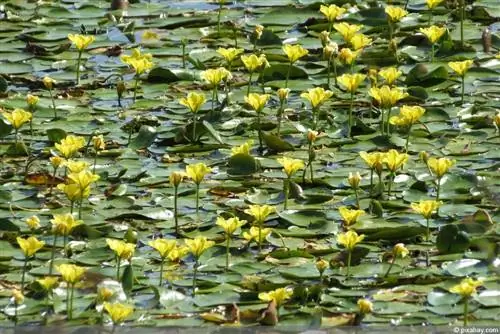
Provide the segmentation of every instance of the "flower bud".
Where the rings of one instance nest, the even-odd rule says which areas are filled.
[[[93,136],[92,139],[93,146],[96,151],[99,150],[104,150],[106,146],[103,136],[104,135],[101,135],[97,136]]]
[[[323,49],[324,58],[329,59],[334,56],[338,53],[338,46],[337,44],[332,42],[325,46]]]
[[[40,97],[29,94],[26,97],[26,101],[29,106],[32,107],[36,105],[39,101],[39,98]]]
[[[409,253],[408,249],[407,249],[403,243],[397,243],[393,248],[393,253],[395,257],[399,257],[402,258],[406,257]]]
[[[40,226],[40,221],[38,217],[36,216],[32,216],[26,219],[26,223],[31,230],[34,230],[39,228]]]
[[[50,90],[53,88],[54,83],[56,83],[57,82],[53,79],[49,77],[44,77],[43,80],[42,80],[45,87]]]
[[[280,88],[279,90],[278,88],[277,94],[280,101],[280,103],[284,103],[284,102],[288,97],[290,90],[289,88]]]
[[[368,72],[368,76],[372,87],[376,87],[377,86],[378,78],[378,73],[377,69],[371,68]]]
[[[359,299],[357,303],[359,310],[360,313],[363,314],[367,314],[372,312],[373,310],[373,305],[370,300],[364,299]]]
[[[330,38],[329,37],[330,33],[327,31],[322,31],[319,36],[319,38],[323,47],[327,46],[330,42]]]
[[[65,159],[59,156],[53,156],[49,158],[49,159],[51,163],[54,168],[58,168],[59,167],[64,163]]]
[[[265,27],[259,24],[258,23],[255,27],[255,31],[254,32],[257,40],[261,38],[264,28]]]
[[[126,90],[126,86],[124,82],[123,81],[119,81],[117,84],[116,88],[118,97],[121,98],[123,94]]]
[[[421,159],[426,165],[429,158],[429,154],[425,151],[420,151],[419,154],[420,161]]]
[[[178,187],[182,181],[185,174],[181,172],[172,172],[170,175],[169,179],[171,184],[175,187]]]
[[[360,180],[361,182],[361,177],[359,173],[359,172],[354,173],[356,174],[350,173],[349,174],[348,181],[350,185],[353,189],[355,189],[359,188]]]
[[[319,258],[316,262],[316,267],[320,274],[321,276],[325,270],[329,267],[329,262],[321,258]]]
[[[307,137],[308,142],[313,143],[317,138],[319,133],[316,131],[312,130],[308,130]]]

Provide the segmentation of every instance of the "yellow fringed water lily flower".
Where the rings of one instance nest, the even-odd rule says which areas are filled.
[[[162,259],[166,258],[169,252],[171,252],[177,245],[177,243],[175,239],[163,239],[159,238],[148,242],[148,245],[156,250],[159,254]]]
[[[373,97],[378,103],[382,108],[386,109],[395,106],[398,101],[403,99],[409,96],[409,94],[404,92],[398,87],[390,87],[385,85],[380,88],[376,87],[369,88],[369,95]]]
[[[278,163],[279,163],[284,167],[283,170],[287,176],[289,178],[299,170],[305,167],[304,161],[303,161],[299,159],[295,159],[287,157],[277,158]]]
[[[86,270],[85,268],[72,264],[62,264],[56,267],[57,269],[60,273],[62,277],[63,281],[69,284],[74,284],[80,281]]]
[[[226,219],[222,217],[217,217],[216,225],[220,226],[224,231],[227,235],[231,235],[239,228],[246,224],[248,222],[245,220],[241,220],[237,217],[233,217]]]
[[[341,62],[347,65],[350,65],[356,60],[360,53],[361,49],[360,50],[352,51],[351,49],[347,48],[342,48],[339,53],[338,57]]]
[[[134,310],[133,306],[127,304],[115,303],[111,303],[105,302],[104,304],[104,308],[109,315],[114,326],[121,323],[125,321],[134,311]]]
[[[40,286],[46,291],[50,291],[54,289],[58,282],[58,278],[56,277],[51,276],[47,276],[42,279],[38,279],[37,281]]]
[[[277,289],[272,291],[259,293],[259,295],[258,296],[260,300],[267,302],[273,301],[276,303],[276,307],[279,308],[286,300],[290,299],[293,295],[293,291],[292,289],[284,288],[279,288]]]
[[[346,11],[346,9],[341,7],[337,6],[333,4],[328,6],[322,5],[320,7],[320,11],[326,18],[329,22],[334,22],[339,16],[343,15]]]
[[[373,40],[365,35],[361,33],[357,33],[351,38],[349,42],[351,46],[354,50],[359,50],[371,44]]]
[[[232,78],[232,74],[226,69],[222,67],[215,69],[209,69],[202,72],[201,72],[200,76],[203,80],[209,84],[214,87],[218,85],[224,80],[231,80]]]
[[[285,44],[282,48],[283,52],[288,56],[289,62],[293,64],[301,58],[305,56],[309,53],[308,50],[297,44],[298,45]]]
[[[372,302],[366,299],[360,299],[357,301],[357,305],[360,313],[363,314],[368,314],[372,312],[373,312],[373,306]]]
[[[185,246],[177,246],[169,252],[167,256],[169,260],[173,262],[177,262],[182,258],[189,253],[189,248]]]
[[[40,219],[35,215],[26,219],[26,223],[31,230],[35,230],[39,228],[40,226]]]
[[[420,28],[419,31],[425,35],[432,44],[436,43],[444,34],[446,32],[446,28],[444,27],[440,27],[433,25],[427,28]]]
[[[125,259],[127,260],[131,258],[134,254],[136,246],[135,244],[125,242],[121,240],[107,238],[106,241],[107,244],[110,249],[115,252],[116,256],[121,259]]]
[[[364,27],[361,25],[356,25],[350,24],[346,22],[341,22],[339,23],[333,25],[333,26],[337,32],[339,32],[342,36],[345,42],[349,43],[354,35]]]
[[[150,61],[153,59],[152,54],[150,53],[145,53],[143,54],[140,49],[141,48],[133,48],[132,51],[131,55],[123,55],[120,57],[121,61],[127,64],[129,64],[130,60],[133,59],[137,59],[135,60],[142,59],[146,59]]]
[[[250,155],[251,148],[254,142],[253,140],[250,140],[237,147],[233,147],[231,150],[231,155],[233,156],[239,154],[250,156],[251,154]]]
[[[384,162],[390,172],[395,173],[403,164],[407,162],[409,156],[405,153],[400,153],[396,150],[395,149],[391,149],[385,154],[384,158]]]
[[[13,111],[9,113],[10,112],[6,112],[2,113],[4,118],[8,121],[8,123],[12,125],[13,128],[17,130],[17,129],[21,128],[23,124],[30,121],[32,118],[32,113],[19,108],[18,108]]]
[[[151,30],[147,30],[142,33],[141,38],[142,41],[149,41],[158,40],[159,38],[159,36],[157,32]]]
[[[350,172],[348,178],[348,182],[353,189],[358,189],[361,180],[361,176],[359,172],[354,173]]]
[[[85,138],[79,136],[69,135],[62,139],[60,143],[55,143],[55,148],[62,154],[64,158],[68,159],[72,156],[78,151],[86,145]]]
[[[69,183],[71,184],[58,184],[56,188],[60,190],[65,194],[69,201],[74,202],[90,196],[90,188],[87,188],[82,190],[78,185],[74,183]]]
[[[319,258],[315,263],[316,270],[317,269],[320,273],[321,276],[325,270],[329,267],[329,262],[321,258]]]
[[[39,97],[34,95],[28,94],[27,93],[26,100],[27,104],[31,107],[33,107],[37,105],[39,101]]]
[[[444,158],[437,158],[431,157],[433,158],[429,158],[427,164],[431,170],[437,178],[440,178],[446,174],[451,167],[455,164],[455,160],[452,160],[448,158],[442,157]]]
[[[260,113],[263,109],[270,97],[270,95],[268,94],[264,94],[250,93],[249,95],[244,97],[245,102],[251,106],[256,112]]]
[[[26,239],[19,237],[16,238],[16,240],[21,249],[22,249],[23,253],[27,258],[32,256],[41,249],[42,249],[45,244],[45,242],[39,240],[35,237],[31,236]]]
[[[273,206],[265,205],[250,205],[249,208],[244,210],[245,213],[250,215],[253,216],[256,222],[263,223],[266,219],[271,213],[275,212],[275,208]]]
[[[55,80],[51,78],[46,76],[46,77],[42,78],[44,79],[42,80],[45,87],[50,90],[51,88],[52,90],[53,86],[56,82]]]
[[[71,173],[78,173],[88,168],[90,164],[85,161],[79,161],[70,159],[64,162],[64,166],[66,166]]]
[[[435,211],[440,207],[441,203],[441,202],[433,200],[423,200],[417,203],[411,203],[411,208],[416,212],[422,215],[425,219],[429,219],[432,215],[434,211]]]
[[[100,179],[100,176],[93,173],[87,170],[83,170],[77,173],[71,173],[67,176],[70,183],[73,183],[78,185],[82,191],[82,192],[89,188],[91,184],[95,182]]]
[[[384,153],[380,152],[374,152],[368,153],[362,150],[359,154],[360,156],[368,166],[370,169],[375,170],[379,173],[382,171],[383,167]]]
[[[196,114],[206,101],[206,97],[203,93],[189,92],[186,98],[181,98],[178,103],[185,106],[192,112]]]
[[[448,290],[453,293],[461,295],[463,297],[469,297],[475,293],[477,288],[483,285],[483,284],[482,280],[475,280],[469,277],[464,279],[459,283]]]
[[[206,239],[208,238],[201,236],[199,236],[193,239],[186,239],[184,240],[185,244],[189,249],[189,250],[193,255],[194,257],[198,259],[206,250],[214,246],[216,242],[212,241]]]
[[[400,114],[392,117],[388,120],[391,124],[401,126],[410,126],[418,122],[425,112],[425,108],[418,106],[407,106],[405,105],[400,108]]]
[[[207,164],[201,163],[196,164],[187,165],[186,168],[186,172],[187,176],[193,180],[196,184],[200,184],[203,181],[204,177],[212,171],[213,170],[206,165]]]
[[[345,226],[349,226],[355,224],[359,218],[361,216],[365,214],[365,210],[356,210],[350,209],[344,206],[339,208],[339,212],[341,216]]]
[[[264,241],[265,241],[268,235],[271,234],[272,230],[271,228],[264,228],[260,229],[260,238],[259,235],[259,228],[256,226],[252,226],[249,230],[249,231],[242,234],[243,238],[249,242],[253,240],[258,244],[260,244]]]
[[[63,158],[56,155],[49,158],[49,160],[51,164],[54,168],[57,168],[65,164],[66,160],[66,159]]]
[[[403,243],[397,243],[393,248],[393,253],[395,257],[405,258],[409,253],[409,250],[407,249]]]
[[[279,88],[276,93],[281,103],[282,101],[282,103],[287,99],[288,99],[289,94],[291,90],[288,88]]]
[[[57,214],[53,215],[53,219],[49,220],[52,224],[52,232],[55,234],[65,236],[69,235],[73,229],[75,227],[83,223],[83,221],[75,219],[71,212],[66,214]]]
[[[95,36],[91,35],[70,34],[68,34],[68,38],[75,46],[79,51],[82,51],[86,49],[89,45],[95,41]]]
[[[456,73],[460,76],[465,76],[466,73],[472,65],[473,64],[473,60],[464,60],[466,61],[448,62],[448,66]]]
[[[269,67],[269,64],[265,55],[266,54],[262,54],[258,56],[254,54],[248,55],[250,56],[242,55],[240,58],[244,65],[247,70],[252,73],[253,72],[260,70],[266,67]]]
[[[348,92],[352,93],[356,92],[360,84],[366,79],[366,75],[365,75],[357,73],[353,74],[344,74],[341,76],[337,77],[337,82],[345,88]]]
[[[12,298],[11,301],[12,301],[17,305],[19,305],[23,303],[24,301],[24,297],[23,293],[19,290],[15,289],[12,289],[11,294]]]
[[[102,134],[101,135],[93,136],[91,141],[93,146],[96,151],[99,150],[104,150],[106,147],[106,143],[104,138]]]
[[[385,13],[388,15],[389,19],[393,22],[397,22],[401,21],[401,19],[408,15],[408,11],[400,7],[394,6],[387,6],[385,9]]]
[[[172,186],[177,187],[179,186],[183,179],[185,175],[187,174],[181,171],[175,171],[171,173],[169,177],[169,181]]]
[[[132,58],[126,63],[134,69],[137,75],[140,75],[148,71],[153,68],[154,65],[153,62],[145,58],[135,59],[136,58]]]
[[[313,109],[315,109],[319,107],[327,100],[333,95],[333,92],[329,90],[325,90],[324,88],[320,87],[310,88],[307,92],[302,93],[300,96],[310,102]]]
[[[426,3],[429,9],[433,9],[443,2],[445,0],[426,0]]]
[[[386,85],[392,86],[398,78],[402,75],[401,71],[394,67],[390,67],[382,69],[377,73],[385,80]]]
[[[226,61],[229,64],[231,64],[238,56],[244,52],[244,49],[236,48],[218,48],[217,51],[217,53],[221,55]]]
[[[265,27],[259,24],[258,23],[255,27],[254,32],[257,40],[261,38],[262,35],[265,28],[263,28]]]
[[[337,241],[340,245],[344,246],[347,250],[352,251],[356,245],[362,241],[364,239],[365,235],[358,235],[355,231],[351,230],[348,231],[344,233],[340,233],[337,237]]]

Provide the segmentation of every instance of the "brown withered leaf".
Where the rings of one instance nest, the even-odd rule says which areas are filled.
[[[31,173],[26,176],[24,180],[25,183],[31,185],[36,185],[40,186],[45,185],[52,185],[52,186],[60,184],[65,182],[64,178],[59,177],[55,177],[49,173],[45,173],[41,172],[42,173]]]

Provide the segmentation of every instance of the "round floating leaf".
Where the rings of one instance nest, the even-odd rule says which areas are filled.
[[[258,172],[260,169],[260,165],[258,161],[253,157],[246,154],[240,153],[230,157],[228,163],[228,174],[233,175],[249,175]]]
[[[459,230],[458,226],[455,224],[449,224],[442,227],[437,236],[436,243],[438,249],[440,253],[445,254],[458,253],[463,252],[468,249],[470,243],[470,239],[467,233]]]

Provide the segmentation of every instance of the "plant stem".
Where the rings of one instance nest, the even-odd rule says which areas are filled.
[[[277,135],[279,138],[280,134],[281,125],[283,110],[283,103],[282,101],[278,110],[277,117]]]
[[[200,223],[199,208],[199,198],[200,184],[196,184],[196,221],[198,225]]]
[[[372,198],[373,192],[373,177],[374,171],[372,168],[370,171],[370,198]]]
[[[389,42],[390,44],[393,38],[393,29],[392,24],[390,18],[388,21],[389,37]]]
[[[360,209],[360,205],[358,192],[358,188],[355,188],[354,191],[355,191],[355,195],[357,207],[357,209]]]
[[[185,41],[183,41],[181,42],[182,48],[182,68],[186,68],[186,45]]]
[[[93,169],[92,173],[95,174],[96,166],[96,164],[98,153],[97,149],[95,152],[93,164]]]
[[[290,179],[289,177],[285,180],[284,181],[284,193],[285,197],[284,206],[284,210],[287,210],[288,206],[289,187],[290,185]]]
[[[464,47],[464,27],[465,9],[465,0],[460,0],[460,29],[461,45],[462,50]]]
[[[58,235],[56,233],[54,236],[52,248],[51,254],[51,258],[49,268],[49,274],[47,275],[51,276],[53,272],[53,264],[55,256],[55,251],[57,239]]]
[[[49,93],[52,103],[53,110],[54,114],[54,119],[57,119],[57,114],[55,102],[52,91],[52,89],[49,89]]]
[[[434,55],[435,51],[434,42],[431,47],[431,55],[430,60],[432,64],[434,61]]]
[[[194,143],[196,140],[196,113],[193,113],[193,124],[192,139]],[[213,103],[212,104],[213,106]]]
[[[412,128],[411,124],[409,127],[407,136],[405,144],[405,153],[408,153],[408,148],[411,131],[411,126]]]
[[[263,146],[262,133],[260,115],[261,111],[257,111],[257,121],[258,131],[259,145],[259,149],[261,155],[263,152]]]
[[[430,231],[429,222],[430,218],[426,218],[426,242],[428,242],[430,238]]]
[[[253,72],[250,72],[249,81],[248,79],[247,94],[246,93],[247,97],[250,93],[250,91],[252,80]]]
[[[468,325],[468,309],[469,297],[466,297],[464,301],[464,314],[463,325],[466,326]]]
[[[289,66],[287,72],[286,79],[285,88],[288,88],[288,83],[291,71],[292,64],[290,61]]]
[[[217,26],[217,33],[219,37],[220,35],[220,23],[222,8],[222,2],[220,2],[220,5],[218,13]]]
[[[77,66],[76,73],[76,77],[77,85],[80,85],[80,67],[81,59],[83,51],[84,50],[80,50],[78,55]]]
[[[175,186],[174,189],[174,216],[175,228],[176,238],[179,237],[179,233],[178,218],[178,186]]]
[[[381,114],[380,127],[381,135],[384,135],[384,109],[381,109]]]
[[[139,76],[137,74],[135,77],[134,91],[133,100],[134,104],[136,101],[136,99],[138,87]]]
[[[314,179],[313,176],[313,171],[312,160],[310,164],[309,163],[310,173],[310,180],[312,184]]]
[[[120,271],[121,259],[118,255],[117,257],[117,269],[116,278],[119,283],[120,281]]]
[[[392,195],[391,194],[391,189],[394,178],[394,176],[392,172],[391,172],[389,176],[388,192],[388,196]]]
[[[68,257],[68,253],[66,249],[67,245],[67,240],[68,236],[66,234],[64,235],[63,236],[63,248],[64,254],[67,258]]]
[[[261,252],[262,248],[262,239],[261,235],[262,227],[263,222],[259,221],[259,225],[258,227],[259,231],[257,232],[259,232],[258,237],[259,235],[258,245],[259,253]]]
[[[394,255],[391,261],[390,265],[386,273],[385,272],[384,278],[388,276],[395,262],[396,257]]]
[[[461,79],[462,83],[461,88],[461,104],[465,103],[464,102],[464,98],[465,86],[465,75],[466,74],[462,75]]]
[[[387,135],[390,135],[390,125],[389,121],[391,117],[392,107],[389,107],[388,114],[386,121],[387,133]]]
[[[226,245],[226,265],[225,270],[227,271],[229,266],[229,262],[230,252],[229,253],[230,247],[230,236],[231,235],[227,234]]]
[[[348,130],[348,138],[351,138],[352,119],[353,105],[354,96],[354,92],[351,92],[350,103],[349,113]]]
[[[336,87],[337,85],[337,72],[336,59],[337,58],[333,57],[332,61],[334,73],[334,81]]]
[[[82,210],[83,204],[83,200],[82,198],[79,202],[78,217],[78,219],[82,219]]]
[[[312,109],[313,123],[313,130],[316,130],[317,126],[317,117],[318,107],[316,107]]]
[[[351,260],[352,256],[352,250],[350,249],[349,248],[348,253],[347,268],[346,277],[348,277],[350,273]]]
[[[27,267],[28,259],[25,255],[25,260],[24,260],[22,276],[21,283],[21,292],[24,296],[24,291],[25,275]]]
[[[71,284],[70,294],[69,305],[69,320],[71,320],[73,316],[73,306],[74,288],[74,284]]]
[[[331,57],[328,57],[327,66],[327,86],[329,90],[330,87],[330,69],[331,61]]]
[[[161,288],[162,284],[163,274],[164,260],[166,259],[162,258],[161,257],[160,270],[159,285]]]
[[[198,258],[196,258],[194,266],[193,280],[192,285],[193,292],[192,293],[194,297],[196,294],[196,280],[198,265]]]

